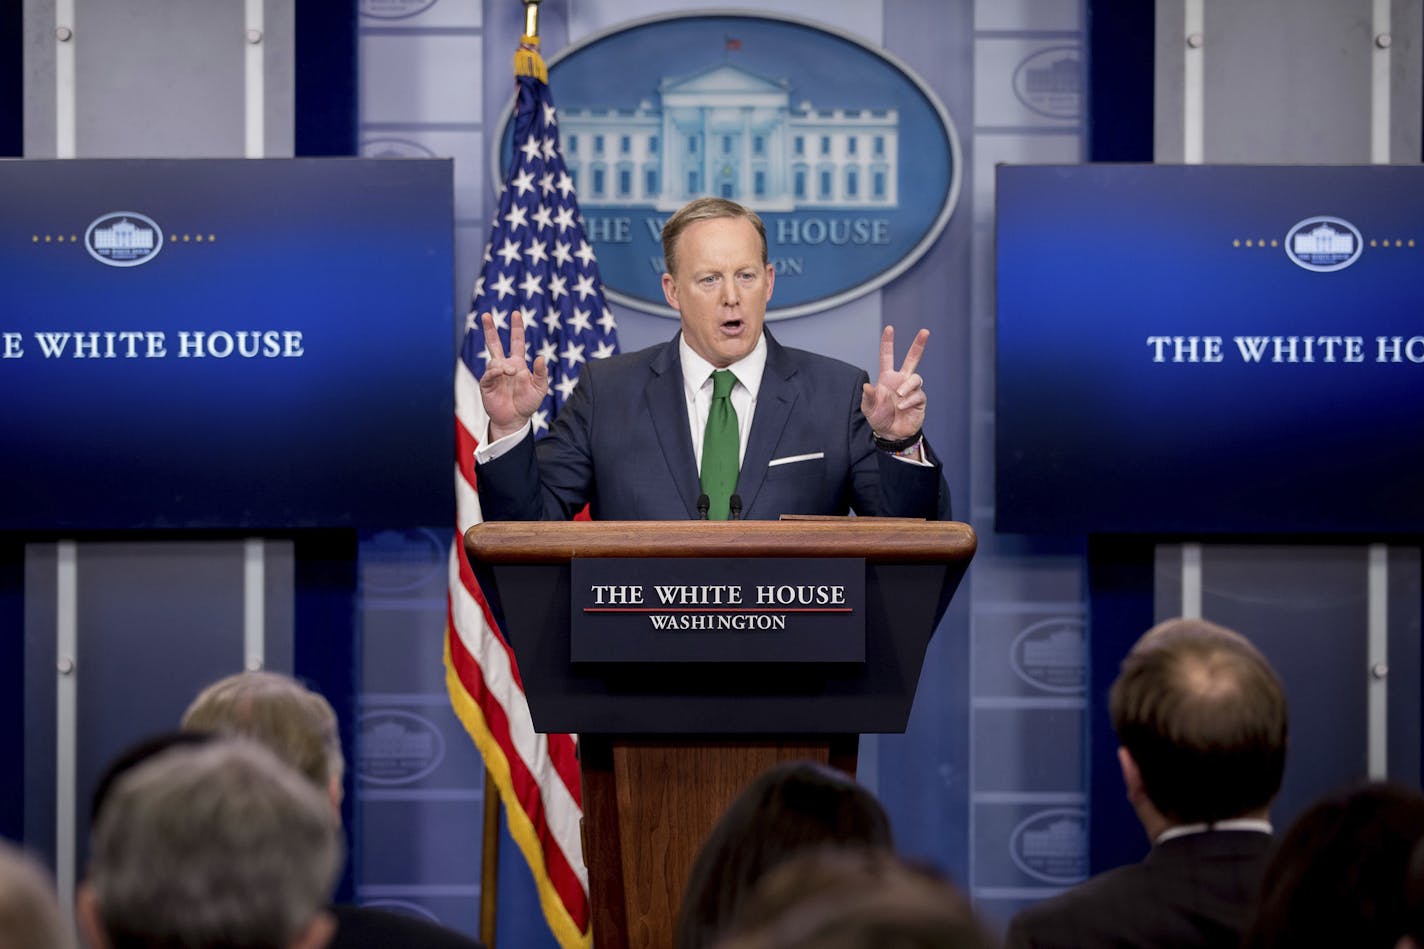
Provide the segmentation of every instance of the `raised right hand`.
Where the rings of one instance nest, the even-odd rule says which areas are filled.
[[[549,387],[547,366],[542,356],[535,358],[531,367],[526,360],[523,314],[515,310],[511,316],[510,351],[506,356],[491,314],[487,312],[481,315],[481,322],[489,355],[485,371],[479,382],[482,401],[490,421],[489,438],[493,441],[524,428],[547,394]]]

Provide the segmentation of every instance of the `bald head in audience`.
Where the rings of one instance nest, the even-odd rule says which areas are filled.
[[[344,856],[337,825],[325,796],[266,749],[250,741],[233,739],[167,750],[121,775],[103,803],[93,835],[88,875],[77,896],[79,918],[89,944],[97,949],[321,949],[329,940],[336,924],[324,909]]]
[[[1023,910],[1011,922],[1005,938],[1011,949],[1093,949],[1134,945],[1235,949],[1247,927],[1271,844],[1269,810],[1282,782],[1287,738],[1287,711],[1284,690],[1267,660],[1244,636],[1210,621],[1180,618],[1161,623],[1142,635],[1123,660],[1108,701],[1119,743],[1118,760],[1128,797],[1152,845],[1142,861],[1106,871],[1061,894]]]

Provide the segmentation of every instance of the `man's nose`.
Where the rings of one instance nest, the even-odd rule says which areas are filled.
[[[724,305],[735,305],[739,303],[740,295],[740,289],[737,285],[737,281],[733,279],[722,281],[722,301]]]

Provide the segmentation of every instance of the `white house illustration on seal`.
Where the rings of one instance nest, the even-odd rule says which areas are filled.
[[[125,218],[108,228],[96,228],[93,233],[94,247],[98,250],[135,250],[152,251],[155,243],[155,235],[152,229],[137,225]]]
[[[1354,253],[1355,247],[1354,237],[1350,232],[1337,229],[1324,222],[1310,230],[1294,235],[1293,248],[1296,254],[1301,256],[1322,255],[1350,255]]]
[[[694,197],[710,194],[736,200],[763,212],[813,208],[897,208],[898,112],[894,109],[814,109],[808,101],[792,108],[789,81],[769,79],[730,63],[721,63],[689,76],[659,82],[659,106],[646,99],[635,109],[560,109],[559,120],[565,161],[582,203],[606,207],[649,205],[671,212]]]

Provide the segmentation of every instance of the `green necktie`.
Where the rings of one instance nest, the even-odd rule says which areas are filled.
[[[739,465],[739,436],[737,415],[729,397],[737,379],[731,370],[717,370],[712,374],[713,394],[703,439],[701,469],[701,490],[708,495],[710,502],[708,518],[718,520],[728,519],[730,497],[736,487]]]

